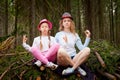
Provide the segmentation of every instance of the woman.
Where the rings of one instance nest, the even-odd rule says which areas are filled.
[[[90,34],[89,30],[87,30],[85,31],[86,37],[85,43],[83,45],[80,38],[76,32],[75,31],[75,25],[72,17],[70,13],[66,12],[62,15],[60,22],[60,32],[58,32],[55,36],[56,41],[60,44],[60,49],[58,51],[57,58],[57,62],[59,65],[66,66],[70,65],[72,67],[68,67],[68,68],[63,70],[62,73],[62,75],[67,75],[73,73],[75,69],[76,70],[77,69],[80,74],[84,76],[86,75],[86,73],[83,69],[79,67],[82,63],[86,61],[89,56],[90,52],[90,49],[87,47],[89,43],[90,39]],[[77,53],[76,54],[75,43],[76,45],[80,51]]]

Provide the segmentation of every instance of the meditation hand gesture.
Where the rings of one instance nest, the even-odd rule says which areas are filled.
[[[86,37],[90,37],[91,34],[89,30],[85,30],[85,33]]]
[[[23,43],[26,43],[27,39],[28,39],[26,35],[23,35]]]
[[[67,43],[67,37],[66,34],[63,38],[66,43]]]

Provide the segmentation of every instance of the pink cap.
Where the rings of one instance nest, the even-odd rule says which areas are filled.
[[[49,20],[45,19],[42,19],[39,23],[37,27],[39,29],[42,23],[47,23],[49,27],[50,31],[52,28],[52,24]]]

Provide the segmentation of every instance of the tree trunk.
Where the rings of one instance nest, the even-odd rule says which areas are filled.
[[[83,1],[85,8],[85,22],[86,26],[85,24],[85,29],[89,29],[92,35],[92,12],[91,14],[92,8],[92,4],[91,6],[92,1],[88,0],[83,0]],[[92,36],[91,35],[91,37],[92,37]]]
[[[36,30],[35,23],[35,0],[29,0],[31,1],[30,4],[31,2],[30,7],[30,14],[29,19],[30,17],[29,21],[30,19],[30,25],[29,23],[30,27],[29,29],[31,30],[29,30],[30,32],[29,31],[30,39],[29,37],[30,43],[30,45],[32,45],[33,39],[34,38],[36,33],[35,28]]]
[[[65,11],[71,12],[71,0],[65,0]]]
[[[120,2],[120,1],[117,0],[116,5],[117,3],[116,11],[115,9],[116,13],[116,43],[119,47],[120,45],[120,35],[119,37],[120,33],[120,13],[119,15],[120,11],[120,4],[119,6]]]
[[[110,36],[111,36],[110,40],[113,44],[114,40],[114,28],[113,15],[113,2],[114,1],[110,0],[110,15],[109,13],[110,17]]]
[[[16,41],[15,39],[15,47],[16,49],[17,41],[17,30],[18,32],[17,28],[18,16],[18,2],[19,1],[15,0],[15,27],[14,31],[16,31],[14,33]]]
[[[75,21],[78,22],[78,28],[76,29],[80,32],[77,32],[81,34],[81,29],[82,31],[81,24],[81,15],[80,10],[81,12],[80,7],[81,7],[80,4],[80,0],[78,0],[78,7],[77,14],[76,18],[79,18],[77,20],[79,21]],[[76,23],[76,24],[77,24],[77,23]]]
[[[98,0],[98,4],[99,2],[98,7],[99,7],[98,10],[99,23],[99,32],[100,30],[99,35],[100,33],[99,38],[102,39],[103,39],[104,34],[100,34],[103,33],[104,33],[104,28],[102,20],[103,20],[103,12],[102,14],[103,11],[102,6],[103,8],[102,1],[100,0]]]
[[[5,0],[5,35],[8,35],[8,0]]]

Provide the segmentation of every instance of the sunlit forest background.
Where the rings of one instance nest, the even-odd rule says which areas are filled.
[[[33,66],[27,65],[26,67],[26,62],[32,59],[33,57],[27,52],[22,48],[22,35],[26,34],[28,38],[28,44],[32,45],[33,39],[34,37],[39,36],[39,31],[37,30],[37,26],[40,20],[44,18],[45,18],[51,21],[53,25],[53,29],[51,31],[51,35],[54,36],[58,31],[59,25],[59,21],[61,17],[64,12],[70,12],[73,17],[74,23],[75,21],[76,31],[84,42],[85,37],[84,32],[87,29],[89,29],[91,33],[91,41],[89,46],[91,49],[91,55],[89,59],[88,60],[87,64],[90,69],[97,74],[99,72],[98,69],[105,71],[111,74],[118,74],[117,77],[112,75],[113,79],[115,80],[120,79],[120,26],[120,0],[0,0],[0,76],[1,74],[0,79],[7,80],[33,80],[37,79],[39,73],[39,75],[41,80],[54,80],[58,79],[58,75],[57,78],[56,78],[51,75],[52,72],[49,72],[49,70],[46,70],[46,73],[50,73],[48,74],[43,75],[43,72],[36,71]],[[101,68],[100,64],[101,63],[97,62],[97,59],[93,53],[97,51],[101,56],[105,62],[105,63],[107,67],[103,68]],[[65,79],[68,80],[78,80],[81,79],[75,76],[73,76],[68,78]],[[103,80],[102,77],[97,76],[97,80]],[[108,77],[107,76],[106,80],[112,78]],[[63,78],[59,77],[60,79],[58,80],[63,80]],[[42,76],[45,78],[41,79],[41,77]],[[13,67],[11,70],[11,66]],[[10,64],[14,63],[13,65]]]

